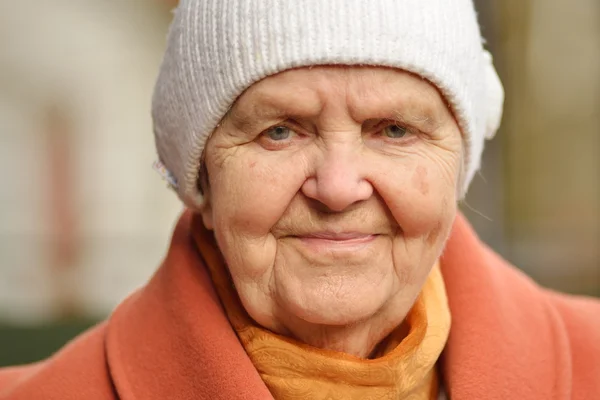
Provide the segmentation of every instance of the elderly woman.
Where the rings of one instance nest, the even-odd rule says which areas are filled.
[[[188,208],[177,225],[168,255],[151,281],[119,306],[108,320],[85,333],[47,361],[0,371],[0,399],[439,399],[600,399],[600,304],[590,299],[567,297],[540,288],[482,244],[456,208],[478,168],[485,138],[492,138],[500,121],[503,93],[488,54],[484,52],[472,1],[412,0],[184,0],[177,9],[154,98],[155,138],[165,174]]]

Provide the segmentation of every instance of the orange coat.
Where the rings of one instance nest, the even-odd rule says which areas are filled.
[[[193,241],[190,233],[191,213],[186,211],[176,228],[168,255],[150,282],[123,302],[107,320],[75,339],[52,357],[36,364],[0,370],[0,400],[79,400],[83,399],[114,400],[205,399],[209,400],[266,399],[271,397],[229,324]],[[449,340],[440,360],[444,389],[451,400],[498,399],[540,400],[559,399],[591,400],[600,398],[600,302],[589,298],[564,296],[541,288],[520,272],[509,265],[481,243],[463,217],[459,215],[441,261],[453,321]]]

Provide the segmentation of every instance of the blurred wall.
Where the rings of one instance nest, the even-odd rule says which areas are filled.
[[[600,3],[596,0],[534,0],[528,1],[505,0],[488,2],[480,1],[482,21],[506,90],[505,116],[498,136],[488,147],[484,157],[484,167],[469,195],[465,209],[483,237],[511,261],[544,285],[568,292],[600,295]]]
[[[155,269],[167,248],[171,228],[180,210],[176,197],[151,169],[155,154],[149,110],[152,88],[162,54],[170,16],[166,3],[146,0],[22,0],[16,1],[0,0],[0,169],[3,173],[0,194],[0,320],[27,323],[81,315],[103,316],[127,294],[145,281]]]
[[[511,252],[521,267],[541,283],[567,291],[600,294],[600,3],[596,0],[533,0],[528,2],[528,35],[517,52],[521,52],[522,79],[511,82],[513,102],[509,104],[509,116],[505,127],[506,161],[508,178],[506,195],[510,224]],[[510,24],[511,9],[503,11]],[[505,72],[519,73],[507,65]]]

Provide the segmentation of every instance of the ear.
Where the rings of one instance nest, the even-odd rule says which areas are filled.
[[[201,207],[200,212],[205,228],[209,230],[213,230],[214,228],[213,214],[212,203],[210,193],[210,188],[204,188],[202,209]]]
[[[214,223],[213,216],[212,201],[210,187],[205,163],[204,162],[204,153],[201,158],[202,160],[199,170],[197,184],[198,194],[202,196],[201,204],[202,204],[199,210],[199,214],[201,215],[205,228],[209,230],[214,230]]]

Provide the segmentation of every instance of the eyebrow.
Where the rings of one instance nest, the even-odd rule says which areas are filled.
[[[264,125],[266,121],[273,121],[285,119],[290,117],[286,111],[278,107],[259,105],[254,105],[249,111],[243,111],[234,106],[230,111],[227,116],[236,128],[244,132],[255,132],[259,127]]]
[[[430,131],[432,132],[438,129],[442,124],[441,118],[436,118],[430,110],[425,110],[422,112],[415,113],[411,112],[409,113],[405,111],[395,110],[391,113],[396,121],[410,125],[416,125],[424,127],[426,131]]]
[[[266,93],[259,95],[257,99],[252,102],[250,107],[241,108],[239,104],[234,104],[227,116],[236,128],[244,132],[252,133],[264,129],[265,125],[291,119],[304,119],[317,117],[322,111],[324,106],[320,101],[316,104],[308,107],[300,106],[296,99],[282,99]],[[365,111],[366,107],[359,105],[353,105],[356,109],[350,109],[350,115],[355,121],[363,123],[370,119],[389,119],[420,128],[425,132],[434,132],[440,127],[445,119],[439,110],[437,105],[429,105],[422,99],[408,99],[405,95],[401,94],[393,97],[392,101],[371,111]],[[451,115],[451,112],[444,103],[444,107]],[[360,117],[356,118],[358,113]]]
[[[271,123],[288,119],[302,119],[313,118],[317,116],[322,112],[323,106],[321,101],[313,103],[309,106],[301,105],[296,98],[293,99],[283,98],[265,93],[260,93],[252,103],[250,107],[240,107],[240,104],[236,104],[230,109],[229,116],[232,122],[237,128],[247,132],[252,132],[256,130],[258,126],[262,127],[267,123]]]

